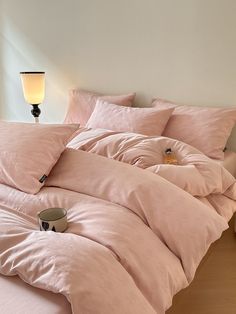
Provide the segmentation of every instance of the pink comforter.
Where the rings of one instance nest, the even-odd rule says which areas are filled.
[[[210,181],[211,174],[201,181],[207,186],[209,180],[211,195],[206,197],[206,187],[202,188],[203,194],[196,197],[165,179],[148,171],[123,163],[79,150],[66,149],[47,181],[47,185],[37,195],[30,195],[0,184],[0,272],[7,276],[18,275],[31,285],[65,295],[71,304],[73,313],[132,314],[164,313],[171,304],[172,298],[179,290],[187,286],[192,279],[198,265],[211,243],[215,241],[227,227],[227,221],[235,209],[235,188],[234,179],[220,167],[216,172],[221,183]],[[69,227],[64,234],[39,231],[36,219],[36,213],[45,208],[56,206],[68,208]],[[199,174],[204,177],[204,170]],[[223,210],[221,204],[225,205]]]

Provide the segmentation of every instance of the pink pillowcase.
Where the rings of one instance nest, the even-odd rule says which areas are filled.
[[[69,96],[69,105],[67,113],[65,118],[64,123],[80,123],[80,126],[85,126],[93,111],[96,105],[96,101],[100,98],[108,102],[123,106],[127,106],[128,107],[132,106],[135,97],[135,93],[125,95],[109,96],[105,96],[101,94],[89,92],[90,91],[85,91],[78,89],[71,89]]]
[[[118,106],[114,104],[110,104],[102,100],[98,100],[95,108],[90,118],[87,123],[86,127],[91,128],[101,128],[115,131],[120,132],[131,132],[143,134],[152,136],[157,135],[155,136],[161,135],[170,116],[174,108],[167,109],[145,108],[131,108]]]
[[[78,125],[51,125],[23,123],[5,122],[0,122],[0,183],[8,185],[28,193],[34,194],[38,192],[43,185],[45,179],[54,165],[57,161],[64,150],[67,143],[71,138],[73,133],[78,129]]]
[[[223,160],[224,156],[223,151],[232,130],[236,122],[236,108],[224,108],[200,107],[179,105],[160,99],[155,99],[152,104],[157,108],[175,108],[169,120],[163,133],[164,136],[180,140],[198,149],[211,158],[219,159]]]

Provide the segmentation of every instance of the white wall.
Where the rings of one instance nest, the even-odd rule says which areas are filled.
[[[152,96],[162,97],[185,104],[235,106],[236,99],[236,0],[87,0],[2,0],[3,7],[0,43],[2,52],[2,74],[4,78],[2,89],[1,115],[5,119],[31,121],[30,108],[24,103],[19,76],[19,71],[45,70],[47,75],[47,89],[45,102],[42,106],[42,121],[62,121],[66,109],[68,88],[76,85],[93,90],[110,93],[137,91],[138,95],[137,101],[139,105],[147,106]],[[230,143],[236,148],[236,131]]]

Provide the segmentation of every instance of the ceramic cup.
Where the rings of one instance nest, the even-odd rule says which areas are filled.
[[[66,230],[67,226],[67,211],[63,208],[48,208],[38,213],[38,219],[41,232],[42,231],[48,231],[63,232]]]

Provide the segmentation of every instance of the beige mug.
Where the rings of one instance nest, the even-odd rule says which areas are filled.
[[[66,230],[67,226],[67,211],[63,208],[48,208],[38,213],[38,219],[41,232],[42,231],[46,231],[63,232]]]

